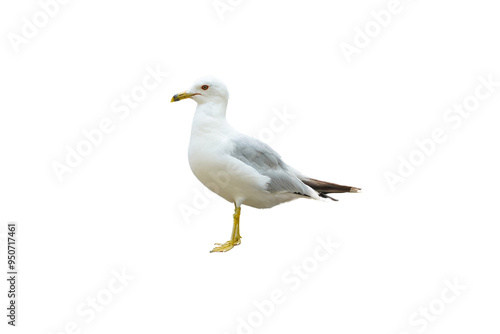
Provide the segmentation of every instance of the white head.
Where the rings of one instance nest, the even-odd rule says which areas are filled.
[[[206,103],[227,103],[229,96],[229,94],[226,86],[223,82],[216,78],[211,76],[206,76],[196,80],[194,84],[187,91],[177,94],[172,97],[171,102],[179,101],[183,99],[190,98],[199,104]]]

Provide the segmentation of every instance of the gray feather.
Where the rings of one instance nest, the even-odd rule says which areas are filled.
[[[270,179],[267,186],[267,190],[272,193],[287,192],[308,196],[312,195],[309,187],[305,185],[302,181],[298,179],[281,158],[279,154],[266,144],[252,137],[241,135],[233,141],[234,146],[230,155],[258,171],[262,175],[269,177]]]

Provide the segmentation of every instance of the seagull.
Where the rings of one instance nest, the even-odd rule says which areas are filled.
[[[241,243],[239,221],[242,204],[257,208],[268,208],[300,198],[304,198],[320,200],[324,199],[337,200],[327,195],[332,193],[360,192],[360,188],[326,182],[308,177],[286,164],[277,152],[266,144],[253,137],[248,136],[237,131],[226,121],[226,111],[229,95],[226,85],[215,77],[207,76],[199,79],[188,90],[173,96],[170,102],[174,102],[190,98],[197,103],[192,125],[188,154],[189,163],[192,171],[198,180],[217,195],[234,204],[233,227],[230,241],[223,243],[216,243],[211,252],[226,252]]]

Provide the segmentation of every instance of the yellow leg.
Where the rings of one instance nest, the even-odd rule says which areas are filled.
[[[240,207],[236,207],[236,204],[235,207],[235,212],[233,216],[234,220],[233,224],[233,228],[230,240],[223,244],[218,243],[214,244],[219,246],[215,248],[210,252],[225,252],[230,250],[235,246],[240,244],[241,242],[241,238],[239,230],[239,220],[241,209]]]

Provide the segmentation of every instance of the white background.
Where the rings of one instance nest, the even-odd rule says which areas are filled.
[[[14,330],[6,325],[6,280],[0,283],[1,333],[62,333],[75,322],[78,329],[67,333],[383,333],[465,333],[498,331],[500,287],[497,196],[500,87],[455,129],[442,119],[447,109],[473,95],[481,76],[500,81],[499,12],[493,1],[400,1],[400,12],[348,63],[340,48],[341,42],[352,43],[358,29],[375,19],[369,13],[387,8],[389,1],[232,1],[232,9],[219,16],[211,1],[69,1],[16,53],[8,34],[21,34],[23,21],[41,10],[38,1],[1,2],[0,15],[2,34],[0,72],[0,173],[1,269],[6,272],[5,235],[7,222],[18,221],[19,270],[18,327]],[[242,244],[226,254],[209,254],[214,242],[228,241],[232,226],[233,205],[217,197],[194,204],[196,193],[205,189],[191,173],[187,159],[190,124],[195,106],[193,100],[170,104],[171,96],[188,88],[197,76],[214,74],[226,82],[231,94],[227,118],[238,130],[256,136],[269,126],[277,110],[287,110],[297,116],[273,136],[271,144],[290,165],[312,177],[363,188],[361,194],[339,194],[339,202],[294,201],[266,211],[243,207],[241,221]],[[116,128],[60,183],[52,167],[53,161],[64,163],[68,149],[85,139],[81,131],[95,129],[103,118],[112,118]],[[429,138],[434,128],[443,128],[448,139],[392,191],[383,174],[397,171],[400,156],[407,158],[417,147],[414,141]],[[111,109],[112,103],[141,83],[149,65],[170,73],[124,121]],[[310,257],[318,246],[317,237],[341,243],[337,251],[313,268],[296,291],[283,278],[293,265],[314,264]],[[111,296],[106,291],[114,272],[124,270],[134,279],[91,319],[76,312],[88,298]],[[446,280],[467,286],[456,299],[424,326],[408,322],[420,308],[437,307]],[[274,289],[284,292],[286,298],[256,326],[242,329],[240,323],[251,315],[260,320],[255,303],[268,299]],[[184,220],[179,208],[196,205],[201,209]]]

